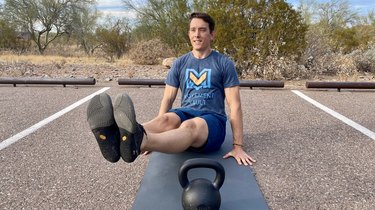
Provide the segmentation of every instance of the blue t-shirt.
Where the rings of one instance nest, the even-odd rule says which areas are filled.
[[[171,69],[168,74],[166,81],[166,84],[181,89],[182,94],[181,103],[181,107],[191,108],[191,109],[216,113],[226,117],[224,100],[225,98],[224,88],[240,85],[238,78],[233,62],[225,56],[215,51],[212,51],[209,56],[203,59],[198,59],[193,56],[192,51],[178,58],[173,64]]]

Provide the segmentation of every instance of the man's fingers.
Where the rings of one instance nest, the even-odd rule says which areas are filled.
[[[235,159],[236,159],[238,164],[241,165],[242,165],[242,161],[241,158],[235,157]]]
[[[256,160],[249,156],[249,160],[254,163],[256,162]]]
[[[248,155],[244,155],[246,156],[242,158],[242,162],[246,165],[254,165],[252,164],[256,162],[253,158]]]
[[[245,165],[253,165],[252,160],[251,162],[251,158],[247,158],[246,160],[247,164]]]
[[[227,154],[222,157],[226,159],[227,158],[232,157],[236,160],[239,165],[246,165],[246,166],[250,165],[250,166],[257,161],[254,160],[256,159],[251,158],[249,155],[245,154],[246,155],[242,154],[238,154],[236,155],[232,153],[234,152],[228,152]]]
[[[248,157],[244,157],[242,158],[241,159],[242,163],[247,166],[250,165],[252,165],[250,159],[249,161]]]

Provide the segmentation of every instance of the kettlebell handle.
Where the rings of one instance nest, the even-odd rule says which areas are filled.
[[[189,185],[188,175],[188,171],[191,169],[196,168],[210,168],[216,171],[216,176],[213,183],[214,187],[219,190],[223,184],[224,183],[225,175],[225,171],[222,165],[216,161],[212,160],[213,159],[201,158],[197,158],[193,159],[190,159],[185,161],[182,165],[179,170],[179,180],[182,187],[185,188]]]

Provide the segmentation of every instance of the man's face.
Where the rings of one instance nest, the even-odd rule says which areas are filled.
[[[203,20],[199,18],[193,18],[190,23],[189,34],[190,41],[193,48],[193,50],[200,51],[204,51],[211,48],[210,44],[214,37],[214,33],[210,33],[209,24]]]

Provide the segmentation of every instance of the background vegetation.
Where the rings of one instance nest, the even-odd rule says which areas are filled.
[[[146,0],[143,5],[131,0],[123,0],[124,9],[136,11],[137,19],[121,19],[114,17],[103,17],[97,12],[95,0],[5,0],[4,5],[0,5],[0,51],[22,54],[35,54],[46,55],[104,57],[112,63],[125,56],[140,64],[159,64],[163,58],[180,55],[189,51],[190,47],[187,35],[189,14],[194,11],[205,11],[212,15],[217,22],[216,35],[213,47],[235,61],[238,72],[242,78],[285,79],[304,79],[323,74],[349,76],[360,73],[375,74],[375,11],[370,12],[365,16],[361,16],[350,8],[346,0],[332,0],[327,3],[318,3],[314,0],[301,0],[298,8],[294,8],[283,0],[174,0]]]

